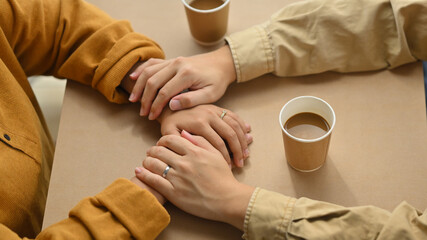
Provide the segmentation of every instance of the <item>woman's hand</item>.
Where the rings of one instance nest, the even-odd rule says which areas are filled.
[[[162,135],[180,135],[183,129],[192,134],[204,137],[212,145],[222,153],[223,159],[224,157],[231,168],[232,167],[230,153],[232,153],[234,164],[239,167],[244,167],[244,161],[249,155],[248,145],[252,142],[252,136],[248,133],[250,130],[250,126],[243,121],[237,114],[214,105],[201,105],[188,109],[174,112],[167,108],[158,119],[161,125],[161,131]],[[226,111],[224,115],[222,117],[223,111]]]
[[[140,116],[147,116],[151,120],[156,119],[161,113],[164,107],[169,103],[170,110],[179,110],[192,107],[200,104],[211,103],[222,97],[229,84],[233,82],[236,78],[236,74],[232,57],[230,50],[227,45],[215,51],[189,57],[179,57],[171,60],[151,59],[139,66],[134,72],[130,74],[130,78],[137,81],[131,93],[129,100],[133,102],[141,101]],[[188,92],[182,92],[188,89]]]
[[[135,176],[130,179],[131,183],[132,182],[142,189],[148,190],[148,191],[154,195],[159,202],[159,203],[163,205],[165,203],[166,199],[160,193],[149,186],[145,183],[143,182]]]
[[[198,136],[194,136],[183,130],[180,136],[172,135],[164,136],[158,141],[157,145],[149,149],[147,153],[147,157],[143,162],[143,167],[135,169],[138,178],[158,191],[176,206],[189,213],[197,216],[213,220],[225,222],[230,224],[242,230],[246,210],[254,188],[250,186],[239,183],[234,177],[223,158],[220,152],[211,145],[203,138]],[[163,173],[168,165],[170,168],[166,174]]]

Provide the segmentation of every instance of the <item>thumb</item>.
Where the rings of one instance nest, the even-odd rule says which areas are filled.
[[[215,149],[206,139],[200,136],[193,135],[188,132],[182,129],[181,136],[189,141],[195,145],[200,147],[206,150],[210,150]]]
[[[193,107],[199,105],[209,103],[211,103],[219,99],[214,99],[213,95],[211,91],[209,91],[209,88],[200,88],[202,89],[192,90],[182,93],[174,97],[170,100],[169,105],[170,109],[174,111]]]

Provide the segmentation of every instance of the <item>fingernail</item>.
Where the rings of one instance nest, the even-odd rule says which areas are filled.
[[[243,167],[244,165],[243,159],[240,159],[239,162],[239,167]]]
[[[250,150],[246,149],[245,148],[244,153],[245,158],[247,158],[249,155],[249,151]]]
[[[170,106],[171,110],[180,110],[182,108],[181,104],[179,100],[174,100],[174,99],[170,101]]]
[[[232,167],[231,163],[228,163],[230,169],[232,169]]]
[[[148,117],[149,120],[153,120],[154,119],[154,115],[153,112],[150,112],[149,116]]]
[[[141,106],[140,112],[140,116],[144,116],[144,110]]]
[[[141,169],[138,167],[136,167],[135,170],[136,173],[141,173]]]
[[[131,78],[135,78],[136,76],[136,72],[134,72],[129,75]]]
[[[129,101],[133,101],[134,95],[134,93],[131,93],[129,99]]]
[[[254,139],[253,138],[250,134],[246,134],[245,136],[247,141],[250,142]]]
[[[251,130],[251,126],[249,124],[245,123],[245,124],[247,131],[250,131]]]

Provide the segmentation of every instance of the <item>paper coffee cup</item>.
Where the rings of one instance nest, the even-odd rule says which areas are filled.
[[[289,165],[298,171],[307,172],[314,171],[320,168],[325,162],[327,156],[331,135],[334,128],[336,119],[335,114],[331,106],[325,101],[319,98],[311,96],[301,96],[293,99],[286,103],[280,111],[279,120],[282,132],[286,158]]]
[[[228,20],[229,4],[230,0],[182,0],[183,4],[184,4],[190,31],[195,41],[200,44],[208,46],[217,44],[222,41],[227,31]]]

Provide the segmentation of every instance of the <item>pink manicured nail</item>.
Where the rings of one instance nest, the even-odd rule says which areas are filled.
[[[246,149],[245,148],[244,153],[245,158],[247,158],[249,155],[249,151],[250,150]]]
[[[131,93],[129,99],[129,101],[133,101],[135,99],[133,99],[135,95],[134,93]]]
[[[134,72],[129,75],[131,78],[136,78],[137,75],[136,72]]]
[[[238,163],[239,163],[239,167],[243,167],[244,165],[243,159],[240,159]]]
[[[141,169],[138,167],[136,167],[135,170],[136,173],[141,173]]]
[[[175,100],[173,99],[171,100],[169,105],[171,110],[178,110],[182,109],[182,108],[181,104],[179,100]]]
[[[250,142],[254,139],[253,138],[250,134],[246,134],[245,136],[247,141]]]

